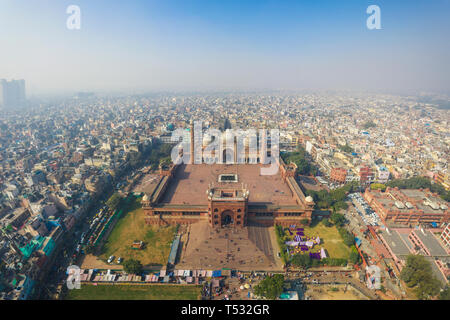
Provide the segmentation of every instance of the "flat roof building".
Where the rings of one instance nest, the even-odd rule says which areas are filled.
[[[450,211],[448,207],[448,202],[442,199],[436,194],[431,193],[428,189],[424,190],[416,189],[406,189],[390,188],[388,187],[385,192],[378,190],[371,190],[367,188],[364,194],[364,198],[368,203],[384,222],[392,222],[398,224],[412,225],[423,224],[429,224],[433,222],[441,224],[450,220]]]
[[[171,167],[171,174],[162,177],[156,182],[151,183],[151,190],[147,188],[143,201],[146,223],[153,224],[173,223],[188,224],[203,220],[208,221],[212,227],[218,227],[230,224],[236,227],[243,227],[250,220],[266,225],[280,224],[286,226],[297,224],[303,219],[311,219],[314,203],[311,198],[304,195],[297,183],[295,177],[288,174],[290,168],[284,164],[280,164],[280,171],[274,175],[260,175],[262,164],[238,164],[234,165],[218,164],[210,165],[206,164],[190,165],[185,164]]]
[[[380,229],[380,233],[377,235],[382,244],[389,253],[399,271],[405,266],[407,257],[408,255],[415,254],[423,255],[431,264],[433,272],[440,281],[444,283],[448,282],[447,278],[450,274],[450,270],[448,266],[450,261],[450,252],[440,244],[438,237],[427,229],[417,228],[395,228],[393,229]]]
[[[447,248],[450,250],[450,223],[447,223],[447,224],[442,233],[440,238],[446,247]]]

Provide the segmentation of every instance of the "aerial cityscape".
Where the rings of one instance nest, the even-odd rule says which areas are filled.
[[[363,60],[350,53],[348,59],[340,54],[351,47],[349,38],[338,39],[327,47],[316,46],[318,40],[306,40],[306,64],[324,63],[316,77],[308,67],[298,83],[286,64],[294,62],[286,52],[285,33],[274,24],[285,24],[300,8],[312,10],[311,22],[319,18],[317,8],[308,1],[253,4],[195,2],[145,3],[137,1],[111,5],[129,16],[127,27],[115,34],[106,31],[100,12],[104,2],[66,1],[60,5],[34,9],[43,16],[43,30],[53,27],[50,17],[60,13],[60,29],[44,37],[40,48],[27,28],[17,28],[17,38],[28,37],[24,42],[4,36],[12,51],[0,53],[0,94],[0,300],[231,300],[235,301],[312,300],[449,300],[450,258],[450,72],[448,36],[450,23],[441,13],[450,7],[445,0],[428,5],[414,0],[408,13],[423,11],[428,19],[420,34],[398,40],[413,49],[417,36],[427,43],[431,59],[416,52],[406,57],[385,33],[403,36],[401,22],[390,18],[403,7],[381,1],[345,4],[348,20],[360,13],[360,28],[350,38],[375,35],[374,42],[384,43],[374,67],[371,80],[356,75]],[[273,15],[268,40],[251,28],[245,29],[250,40],[245,46],[237,29]],[[167,41],[146,30],[164,18],[168,21],[186,21],[186,28],[177,35],[166,24]],[[51,37],[73,51],[73,40],[81,46],[90,41],[92,50],[79,50],[80,62],[67,57],[67,77],[60,75],[65,49],[52,42]],[[139,54],[131,52],[144,34],[159,43],[146,65]],[[2,11],[18,15],[25,2],[4,2]],[[147,22],[145,9],[161,14],[157,21]],[[339,30],[350,28],[346,20],[329,22]],[[30,40],[34,48],[13,56],[17,46],[23,50]],[[340,48],[336,55],[322,56],[321,50]],[[223,45],[210,44],[211,36],[223,37]],[[217,51],[238,49],[241,44],[243,50],[224,56]],[[186,55],[178,57],[171,51],[179,45]],[[273,41],[281,50],[275,53],[265,41]],[[425,60],[430,69],[425,72],[416,62]],[[105,48],[95,56],[102,34]],[[113,38],[117,37],[117,51],[110,53]],[[323,2],[338,12],[337,3]],[[220,19],[226,12],[237,20]],[[326,38],[336,36],[321,29]],[[292,21],[288,33],[298,26]],[[236,83],[232,83],[232,73],[236,71]],[[383,52],[388,47],[396,53]],[[335,75],[342,72],[342,81]]]

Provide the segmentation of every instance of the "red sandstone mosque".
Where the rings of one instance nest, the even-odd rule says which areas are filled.
[[[251,224],[270,226],[277,225],[288,226],[294,224],[298,224],[305,219],[310,221],[314,205],[313,199],[305,196],[296,181],[296,168],[295,164],[286,165],[280,157],[278,174],[272,175],[261,175],[261,168],[267,166],[259,163],[253,164],[236,164],[236,143],[234,143],[234,163],[212,164],[191,164],[169,165],[160,167],[160,174],[148,180],[145,186],[142,203],[145,213],[145,224],[188,224],[201,221],[206,221],[214,228],[220,228],[226,226],[241,228]],[[193,141],[193,130],[191,130],[191,144],[190,157],[194,160]]]

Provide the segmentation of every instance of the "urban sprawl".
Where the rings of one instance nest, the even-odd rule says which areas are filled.
[[[158,290],[170,290],[176,299],[427,299],[447,295],[450,272],[450,173],[448,167],[450,151],[450,111],[424,97],[330,92],[312,93],[271,92],[265,93],[156,93],[144,95],[111,96],[82,92],[68,98],[26,101],[23,80],[14,87],[12,82],[2,81],[4,99],[0,123],[0,300],[101,298],[103,288],[127,288],[132,296],[134,286],[145,285],[158,298]],[[205,133],[211,128],[219,129],[225,138],[231,129],[279,129],[280,171],[274,176],[261,176],[262,163],[237,163],[233,145],[217,156],[220,161],[214,164],[173,164],[170,155],[177,142],[172,140],[172,131],[186,129],[186,143],[194,143],[192,132],[194,121],[202,121],[202,140],[195,142],[202,151],[214,140]],[[69,290],[67,284],[78,270],[82,288]],[[423,268],[426,279],[411,279],[414,267]],[[270,286],[275,286],[279,292],[274,296]],[[191,148],[180,152],[193,155]]]

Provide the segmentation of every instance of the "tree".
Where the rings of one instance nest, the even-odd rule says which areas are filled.
[[[280,225],[276,225],[275,229],[276,233],[277,242],[279,246],[280,251],[280,255],[282,260],[284,264],[287,264],[289,259],[287,252],[287,247],[285,243],[285,237],[284,228]]]
[[[130,259],[128,260],[127,260],[123,263],[124,271],[129,274],[140,274],[142,271],[143,266],[142,265],[140,261],[134,259]]]
[[[349,153],[353,153],[354,151],[352,147],[350,145],[346,144],[347,145],[341,145],[339,146],[340,150],[342,150],[344,152]]]
[[[307,254],[298,254],[294,255],[291,262],[294,266],[301,267],[305,269],[307,269],[311,267],[312,265],[312,261],[311,257]]]
[[[342,238],[344,243],[345,244],[350,247],[353,245],[354,245],[355,239],[354,241],[354,236],[348,231],[345,229],[341,227],[338,227],[338,231]]]
[[[450,300],[450,287],[447,285],[444,290],[440,293],[439,299],[442,300]]]
[[[375,123],[371,121],[367,121],[363,126],[364,129],[368,129],[376,127],[376,124]]]
[[[272,276],[267,277],[258,284],[254,289],[255,295],[262,296],[270,300],[275,300],[280,296],[283,291],[284,281],[284,276],[280,274],[276,274]]]
[[[433,275],[432,268],[430,262],[420,255],[409,255],[407,258],[406,265],[403,269],[401,273],[401,279],[405,281],[406,285],[411,288],[414,288],[416,294],[418,298],[422,300],[429,299],[439,294],[441,284],[437,278]]]
[[[310,221],[308,220],[310,219],[305,218],[301,220],[300,219],[300,223],[305,226],[306,225],[308,225]]]
[[[360,262],[361,258],[355,246],[352,246],[351,251],[349,257],[349,262],[354,265],[354,264],[358,264]]]
[[[332,227],[333,224],[330,222],[328,218],[324,218],[322,221],[322,222],[325,227]]]
[[[160,161],[160,165],[163,166],[167,166],[171,164],[172,162],[172,161],[171,157],[164,157],[166,158],[162,158]]]
[[[330,194],[331,199],[338,202],[343,201],[345,200],[347,195],[346,194],[346,190],[342,188],[338,188],[338,189],[333,190]]]
[[[312,165],[311,164],[307,158],[307,154],[305,150],[305,149],[300,146],[299,146],[295,152],[286,153],[282,155],[283,160],[287,163],[294,162],[297,166],[297,171],[299,174],[306,175],[315,174],[318,170]]]
[[[390,181],[386,185],[389,187],[397,187],[400,189],[428,189],[432,192],[437,193],[441,196],[441,198],[447,201],[450,201],[450,191],[446,191],[442,185],[435,183],[431,183],[430,179],[426,177],[414,177],[407,179],[398,179]]]
[[[348,209],[348,207],[347,203],[343,201],[338,201],[340,202],[336,202],[333,206],[333,211],[336,213],[342,210],[344,210]]]
[[[311,168],[309,163],[306,159],[302,158],[297,161],[296,164],[298,168],[297,169],[300,174],[307,174],[310,172]]]
[[[321,209],[328,209],[331,207],[333,208],[334,212],[338,212],[343,209],[347,209],[349,207],[345,201],[348,193],[353,192],[357,187],[357,182],[352,182],[342,187],[329,192],[326,190],[315,191],[311,190],[306,190],[306,195],[313,197],[316,204],[316,208]]]
[[[127,160],[128,160],[130,165],[132,168],[136,168],[141,164],[142,158],[142,154],[138,152],[133,151],[127,154]]]
[[[122,197],[116,192],[108,199],[106,203],[108,207],[112,210],[116,210],[119,206],[122,200]]]
[[[386,190],[386,186],[385,184],[377,183],[373,183],[372,185],[371,183],[370,189],[373,190],[380,190],[384,192]]]
[[[333,213],[330,217],[331,222],[337,226],[342,226],[346,223],[346,219],[344,215],[337,213]]]

